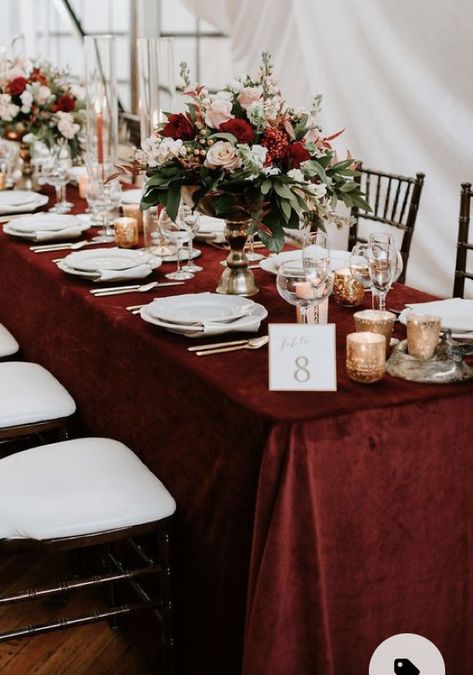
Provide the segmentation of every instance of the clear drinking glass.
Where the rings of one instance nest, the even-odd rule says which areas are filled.
[[[188,207],[182,204],[178,217],[183,218],[189,230],[190,237],[188,243],[188,260],[183,269],[189,272],[195,273],[203,270],[203,267],[196,264],[193,260],[193,240],[199,229],[199,224],[200,218],[198,213],[194,212]]]
[[[315,312],[314,323],[318,323],[318,307],[331,292],[333,287],[333,277],[327,270],[326,265],[317,260],[314,264],[295,259],[284,262],[279,266],[276,283],[279,294],[289,303],[298,307],[302,323],[308,323],[308,310],[313,307]]]
[[[69,182],[70,172],[72,165],[72,160],[69,148],[67,143],[59,143],[57,150],[57,163],[67,169],[67,178],[65,183],[61,187],[61,201],[59,207],[61,213],[66,213],[70,211],[74,205],[73,203],[66,200],[66,195],[67,183]]]
[[[312,232],[307,230],[303,240],[303,258],[306,254],[313,258],[317,258],[322,261],[326,262],[328,270],[330,259],[330,251],[328,241],[328,237],[326,233],[321,231]]]
[[[98,232],[97,236],[93,237],[93,241],[97,243],[106,243],[114,240],[114,231],[111,225],[110,213],[113,208],[113,201],[111,195],[111,191],[108,185],[104,182],[102,178],[98,176],[94,176],[89,179],[86,196],[87,200],[92,209],[94,215],[96,215],[97,221],[102,227]]]
[[[353,248],[350,255],[349,266],[352,276],[358,281],[363,284],[364,288],[367,289],[371,287],[371,282],[369,270],[369,245],[361,243],[362,244],[356,244]]]
[[[68,169],[59,163],[56,155],[52,155],[48,160],[44,162],[41,168],[41,175],[45,183],[47,183],[54,186],[56,194],[56,204],[49,209],[50,212],[61,213],[67,212],[67,207],[62,206],[62,188],[67,182]]]
[[[374,233],[370,234],[368,240],[368,244],[375,243],[384,243],[388,245],[392,248],[395,253],[396,261],[396,267],[392,284],[399,278],[402,273],[404,268],[404,264],[402,256],[400,252],[397,248],[393,237],[390,234],[382,232],[384,233]]]
[[[183,244],[188,243],[191,237],[191,233],[189,227],[186,223],[184,218],[178,216],[174,222],[170,217],[164,207],[159,214],[159,224],[162,233],[170,242],[176,246],[177,250],[176,254],[177,260],[177,266],[176,271],[166,274],[165,277],[173,280],[187,280],[194,277],[193,273],[181,268],[181,253]]]
[[[261,254],[255,252],[254,247],[254,239],[257,233],[254,233],[248,237],[247,244],[248,250],[245,250],[245,253],[248,260],[249,261],[257,262],[265,258],[265,256]]]
[[[384,240],[374,240],[369,242],[369,271],[372,288],[373,308],[382,311],[386,311],[386,296],[392,285],[397,266],[397,251],[391,241]]]

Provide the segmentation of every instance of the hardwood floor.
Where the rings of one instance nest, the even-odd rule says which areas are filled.
[[[113,630],[108,623],[103,622],[78,628],[0,644],[0,674],[5,675],[105,675],[150,675],[152,671],[146,664],[140,651],[131,644],[125,632],[120,629]],[[65,556],[61,558],[26,554],[0,559],[0,594],[5,594],[47,584],[51,578],[62,579],[70,578],[70,559]],[[95,593],[79,592],[70,593],[69,597],[47,602],[30,602],[0,607],[0,630],[51,620],[59,616],[70,617],[88,612],[91,607],[103,607],[101,597]]]

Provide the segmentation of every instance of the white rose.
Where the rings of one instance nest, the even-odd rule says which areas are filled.
[[[35,93],[35,98],[38,105],[42,105],[46,104],[48,100],[51,95],[51,91],[48,86],[41,85],[37,90],[36,95]]]
[[[4,121],[11,121],[15,118],[18,113],[20,109],[16,104],[11,103],[11,96],[8,94],[0,94],[0,118]]]
[[[213,101],[212,101],[206,110],[205,115],[205,124],[212,128],[218,129],[222,123],[234,118],[231,112],[232,108],[232,102],[226,100],[218,99]]]
[[[230,89],[234,94],[238,93],[242,90],[243,86],[242,82],[237,79],[231,79],[227,84],[228,89]]]
[[[219,100],[232,101],[233,99],[233,95],[231,92],[227,91],[219,91],[213,96],[213,100]]]
[[[206,158],[204,163],[206,167],[211,169],[222,168],[229,171],[232,171],[241,165],[241,160],[236,152],[234,147],[230,142],[224,141],[218,141],[210,147],[207,153]]]

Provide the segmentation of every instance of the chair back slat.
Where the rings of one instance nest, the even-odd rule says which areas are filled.
[[[465,287],[465,279],[473,279],[473,273],[466,272],[468,251],[473,249],[473,243],[469,243],[469,230],[471,203],[471,199],[473,195],[471,183],[463,183],[461,187],[459,221],[454,285],[453,293],[454,297],[464,297]]]
[[[359,166],[360,176],[358,180],[372,211],[368,212],[356,207],[351,208],[351,214],[355,221],[349,235],[349,244],[350,248],[357,242],[366,241],[365,233],[359,233],[360,221],[376,222],[402,233],[402,239],[400,249],[405,264],[404,269],[399,281],[404,282],[408,258],[424,181],[424,174],[418,172],[415,177],[410,177],[364,168],[361,163]],[[375,191],[374,200],[372,198],[373,186]]]

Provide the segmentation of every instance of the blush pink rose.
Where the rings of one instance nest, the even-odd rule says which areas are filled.
[[[205,116],[205,124],[212,128],[219,129],[220,125],[234,118],[231,112],[232,108],[232,103],[233,102],[221,99],[217,99],[212,101],[206,111]]]
[[[252,104],[261,100],[261,90],[257,87],[244,87],[241,91],[238,97],[238,101],[243,109],[247,111]]]

